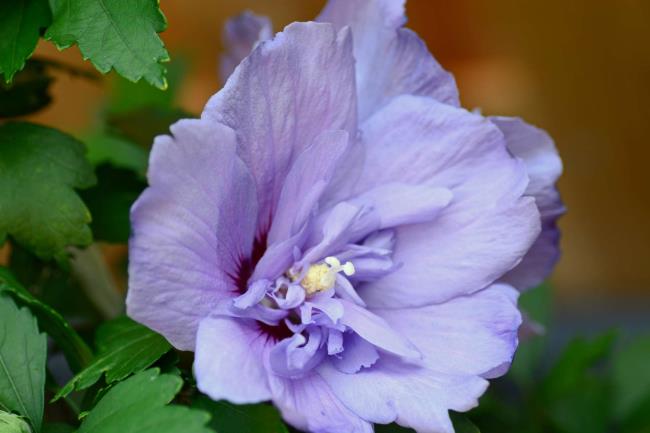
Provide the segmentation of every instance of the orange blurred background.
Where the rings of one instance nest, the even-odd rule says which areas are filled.
[[[480,107],[485,114],[518,115],[549,131],[556,141],[566,168],[559,186],[570,212],[561,220],[563,257],[552,279],[559,301],[567,303],[582,303],[608,295],[647,298],[650,293],[650,227],[647,216],[650,209],[650,15],[650,2],[646,0],[529,0],[525,1],[509,0],[411,0],[408,5],[409,26],[421,35],[440,62],[456,76],[464,106],[468,108]],[[314,18],[324,2],[312,0],[188,0],[160,2],[170,24],[162,36],[173,58],[179,55],[188,61],[189,69],[179,93],[180,105],[190,112],[199,113],[206,101],[220,86],[217,74],[218,55],[221,50],[221,30],[225,19],[245,9],[271,16],[276,32],[291,21],[304,21]],[[32,118],[75,134],[87,130],[95,121],[109,86],[60,74],[53,90],[54,104]],[[87,68],[76,48],[60,53],[49,43],[41,41],[36,54]]]

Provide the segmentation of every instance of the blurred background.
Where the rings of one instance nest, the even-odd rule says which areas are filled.
[[[567,318],[567,326],[608,327],[619,323],[648,329],[650,306],[650,180],[650,1],[644,0],[595,1],[591,0],[493,0],[489,2],[478,0],[409,0],[407,10],[410,27],[421,35],[439,61],[456,76],[464,107],[480,107],[485,114],[517,115],[549,131],[556,141],[566,168],[559,187],[570,212],[561,220],[563,256],[551,280],[559,315]],[[324,1],[306,0],[210,0],[162,1],[170,27],[161,35],[172,55],[172,69],[185,71],[175,90],[175,104],[186,112],[199,114],[207,99],[221,87],[217,74],[223,24],[226,18],[246,9],[270,16],[277,32],[291,21],[313,19]],[[98,122],[112,86],[111,79],[97,82],[58,72],[52,94],[54,103],[31,119],[82,136]],[[41,41],[36,56],[55,59],[90,70],[75,47],[59,54],[52,44]],[[109,258],[122,257],[125,251],[119,247],[109,251]]]

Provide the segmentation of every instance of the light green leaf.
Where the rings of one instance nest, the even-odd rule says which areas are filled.
[[[172,405],[167,405],[181,389],[183,381],[178,377],[173,375],[159,375],[158,369],[151,369],[142,372],[114,386],[85,417],[77,433],[211,433],[210,429],[206,427],[210,417],[207,413],[182,406]]]
[[[13,236],[17,242],[29,249],[42,259],[54,258],[63,262],[67,257],[65,249],[68,245],[86,246],[92,242],[92,236],[88,223],[92,220],[89,212],[73,188],[87,188],[96,182],[92,167],[85,158],[83,144],[72,137],[54,129],[27,123],[17,123],[0,124],[0,241],[8,234]]]
[[[22,417],[17,415],[5,412],[0,409],[0,433],[33,433],[28,423],[25,422]]]
[[[615,355],[613,365],[613,377],[612,375],[614,396],[613,401],[613,410],[618,419],[622,419],[629,416],[638,409],[646,401],[650,400],[650,334],[636,339]]]
[[[121,317],[104,324],[98,331],[97,342],[99,354],[92,364],[78,374],[59,391],[53,400],[56,400],[67,395],[74,390],[83,390],[94,384],[105,374],[106,382],[110,383],[121,380],[130,375],[141,371],[150,366],[163,355],[171,349],[171,345],[160,335],[126,317]]]
[[[3,292],[11,293],[16,301],[21,305],[29,308],[38,321],[39,326],[41,330],[51,336],[61,349],[65,355],[71,369],[76,372],[80,370],[92,361],[92,352],[86,344],[77,333],[61,315],[53,308],[37,299],[18,282],[13,276],[8,269],[0,267],[0,293]]]
[[[16,72],[24,67],[26,59],[30,57],[36,47],[40,34],[40,29],[48,26],[51,19],[50,11],[47,0],[12,0],[10,1],[0,1],[0,73],[4,73],[5,81],[10,82]]]
[[[45,376],[46,346],[46,336],[39,333],[35,318],[25,309],[19,309],[7,295],[0,295],[0,405],[4,408],[24,416],[29,420],[36,431],[40,431],[43,413]]]
[[[76,43],[84,57],[90,60],[100,72],[107,73],[112,67],[121,75],[134,82],[143,77],[150,83],[162,89],[166,88],[165,68],[161,63],[170,60],[161,38],[156,34],[165,30],[167,24],[156,0],[58,0],[52,4],[53,16],[52,24],[47,31],[45,37],[53,42],[62,50]]]
[[[275,407],[269,404],[237,405],[232,404],[226,401],[212,401],[207,397],[202,395],[193,402],[192,407],[201,409],[211,414],[212,419],[209,426],[221,433],[288,433],[288,429],[283,423],[279,413]]]
[[[102,133],[98,133],[90,136],[85,141],[88,148],[87,158],[93,165],[97,166],[105,163],[109,163],[116,167],[130,169],[143,176],[145,175],[148,161],[148,155],[146,150],[142,147],[124,138],[119,137]]]

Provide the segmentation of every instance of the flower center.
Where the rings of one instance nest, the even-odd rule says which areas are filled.
[[[343,272],[347,276],[352,276],[355,272],[354,265],[349,261],[342,265],[336,257],[326,257],[323,263],[316,264],[310,266],[300,284],[304,289],[307,295],[311,295],[320,292],[326,291],[334,287],[336,281],[336,277],[339,272]],[[298,277],[291,278],[295,281]]]

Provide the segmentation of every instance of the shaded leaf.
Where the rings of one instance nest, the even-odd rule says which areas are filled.
[[[613,361],[613,372],[612,376],[614,397],[613,402],[613,410],[618,420],[628,417],[644,403],[650,399],[650,335],[636,339],[615,355]],[[650,426],[650,413],[647,418]]]
[[[141,372],[114,386],[85,417],[77,433],[208,433],[212,431],[206,426],[210,418],[207,413],[182,406],[172,405],[167,405],[181,389],[182,381],[179,377],[172,375],[159,375],[158,369],[152,369]]]
[[[0,360],[0,405],[8,410],[15,412],[26,417],[30,422],[36,431],[40,431],[43,413],[44,388],[45,384],[46,338],[44,334],[40,334],[35,319],[27,309],[19,309],[10,297],[0,294]]]
[[[65,385],[55,396],[54,401],[67,395],[74,390],[86,389],[94,384],[105,374],[106,383],[110,383],[121,380],[130,375],[141,371],[150,366],[164,354],[171,349],[171,345],[160,335],[126,317],[120,317],[102,325],[98,331],[97,344],[99,353],[92,364],[78,374]]]
[[[73,188],[87,188],[96,182],[92,167],[85,158],[83,144],[70,136],[53,129],[28,123],[17,122],[0,125],[0,241],[9,233],[17,241],[43,259],[55,258],[63,262],[67,257],[65,247],[71,245],[84,246],[91,243],[92,237],[88,224],[91,219],[90,213]]]
[[[8,269],[0,267],[0,292],[6,292],[11,293],[14,298],[20,305],[28,307],[37,319],[41,331],[46,332],[59,346],[63,352],[72,370],[76,372],[88,365],[92,358],[92,352],[79,335],[59,313],[51,307],[37,299],[18,282],[13,276]]]
[[[10,117],[26,115],[36,112],[47,106],[51,101],[51,97],[49,93],[50,85],[53,80],[46,72],[46,68],[42,63],[31,60],[27,62],[25,69],[18,73],[11,84],[6,84],[0,80],[0,117]]]
[[[24,67],[26,59],[30,57],[34,51],[40,35],[40,30],[48,26],[51,19],[50,9],[47,0],[14,0],[0,2],[0,73],[3,73],[6,81],[10,83],[15,73]]]
[[[70,433],[74,432],[75,428],[67,424],[61,423],[46,423],[43,427],[42,433]]]
[[[279,413],[275,407],[269,404],[235,405],[226,401],[214,401],[202,395],[193,402],[192,407],[201,409],[211,414],[211,419],[210,426],[219,433],[288,433],[287,427],[283,423]]]
[[[587,340],[583,338],[577,338],[570,343],[548,374],[543,384],[543,390],[546,396],[552,398],[565,392],[575,390],[582,377],[598,362],[602,360],[610,353],[615,337],[614,333],[608,333],[595,338],[592,340]]]
[[[106,134],[100,133],[89,137],[84,141],[87,143],[88,151],[87,157],[92,164],[96,166],[103,164],[109,163],[118,168],[122,168],[129,169],[143,176],[145,175],[148,161],[148,155],[146,150],[142,147],[124,138]]]
[[[162,63],[169,60],[168,53],[157,33],[164,31],[167,24],[156,0],[58,0],[52,3],[53,16],[52,24],[47,31],[45,37],[53,42],[61,49],[67,48],[76,43],[84,57],[89,59],[100,72],[107,73],[113,68],[121,75],[132,81],[137,81],[143,77],[148,82],[162,89],[166,88],[165,69]]]
[[[101,165],[96,172],[98,182],[96,186],[82,192],[81,196],[93,215],[91,226],[95,239],[118,243],[127,243],[130,233],[130,219],[129,214],[131,206],[147,185],[134,171],[115,168],[109,165]]]
[[[114,132],[146,148],[150,148],[156,135],[169,134],[169,126],[180,119],[196,117],[180,109],[176,108],[158,107],[151,107],[143,107],[127,113],[113,114],[109,115],[107,120],[112,132]]]

